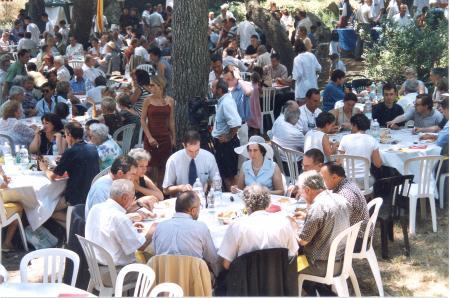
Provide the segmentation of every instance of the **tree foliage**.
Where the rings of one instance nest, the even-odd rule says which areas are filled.
[[[403,71],[405,67],[413,67],[417,70],[418,76],[421,80],[426,80],[430,69],[437,66],[442,67],[448,67],[448,21],[443,17],[442,19],[428,19],[424,28],[420,28],[413,24],[405,28],[400,29],[388,24],[383,29],[377,43],[367,46],[364,52],[367,64],[366,72],[369,77],[380,80],[393,82],[398,84],[403,81]]]

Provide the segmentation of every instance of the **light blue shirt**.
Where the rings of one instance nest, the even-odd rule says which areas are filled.
[[[262,167],[259,171],[256,177],[252,168],[251,160],[245,161],[242,166],[244,174],[245,186],[248,186],[256,183],[262,185],[266,187],[270,190],[273,190],[273,185],[272,181],[275,169],[275,163],[271,160],[265,159]]]
[[[191,214],[178,212],[170,219],[159,223],[153,236],[152,246],[156,255],[180,255],[191,256],[203,259],[210,265],[215,275],[217,276],[220,270],[220,262],[209,230],[205,223],[192,219]]]
[[[241,118],[238,112],[236,104],[231,94],[232,93],[227,93],[220,98],[217,105],[214,128],[213,127],[212,136],[216,138],[221,135],[228,134],[231,128],[233,128],[241,126],[242,122]]]
[[[241,85],[238,83],[235,88],[231,93],[234,100],[235,100],[238,112],[242,120],[245,121],[251,118],[250,103],[249,96],[246,96],[243,91]]]
[[[443,147],[447,145],[448,145],[449,131],[449,127],[448,120],[444,127],[438,134],[437,140],[436,143],[438,146]]]
[[[54,113],[56,104],[60,102],[63,102],[67,104],[67,100],[66,100],[60,96],[52,96],[51,104],[49,105],[43,98],[37,102],[36,106],[37,112],[37,116],[41,117],[42,116],[46,113]]]
[[[107,200],[110,194],[110,190],[112,185],[113,180],[110,174],[108,174],[95,181],[91,187],[87,196],[85,207],[85,217],[87,220],[90,209],[95,205],[103,202]]]

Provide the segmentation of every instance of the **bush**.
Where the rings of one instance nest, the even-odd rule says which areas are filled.
[[[364,55],[367,63],[366,74],[371,78],[384,81],[389,81],[400,85],[404,81],[403,72],[404,68],[409,66],[415,68],[418,74],[418,78],[427,82],[429,70],[433,67],[448,67],[448,23],[445,18],[437,20],[435,18],[427,20],[427,25],[423,28],[419,28],[414,24],[408,27],[400,29],[394,27],[388,24],[383,28],[377,43],[365,45]]]

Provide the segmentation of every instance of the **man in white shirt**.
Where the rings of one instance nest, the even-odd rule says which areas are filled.
[[[241,51],[244,52],[250,44],[250,42],[251,36],[257,34],[255,29],[255,25],[251,22],[251,12],[247,12],[246,16],[246,20],[241,22],[238,26],[237,33],[237,35]]]
[[[150,244],[153,233],[153,229],[143,232],[144,226],[140,222],[133,223],[126,213],[128,208],[134,203],[135,193],[133,182],[125,179],[114,180],[111,186],[110,198],[105,201],[94,206],[90,211],[86,221],[85,232],[86,239],[94,242],[102,246],[111,256],[115,266],[124,266],[135,262],[135,252],[138,250],[142,251]],[[98,253],[96,253],[97,259],[100,263],[106,265],[107,261]]]
[[[295,99],[301,104],[304,102],[307,91],[312,88],[318,88],[317,79],[317,72],[321,72],[322,68],[314,54],[308,52],[302,40],[296,40],[295,45],[295,49],[298,54],[295,58],[293,64],[293,69],[292,76],[295,81]]]
[[[191,190],[196,178],[199,178],[203,186],[211,182],[218,171],[217,163],[213,154],[205,150],[200,148],[200,134],[196,131],[188,131],[184,137],[183,144],[184,148],[171,155],[166,164],[166,169],[163,184],[163,190],[165,194],[173,196],[181,192]]]
[[[70,72],[68,70],[64,65],[64,58],[61,56],[56,56],[54,59],[54,66],[57,73],[57,77],[58,81],[65,81],[69,82],[71,78]]]
[[[40,41],[39,37],[40,33],[40,31],[37,25],[33,23],[32,22],[30,17],[27,16],[24,18],[24,22],[27,27],[26,26],[26,31],[31,33],[31,39],[38,45]]]
[[[36,53],[37,45],[31,38],[31,33],[29,32],[25,32],[24,37],[19,40],[17,47],[17,51],[19,51],[23,49],[30,51],[30,53]]]
[[[373,0],[373,2],[371,6],[371,13],[374,20],[374,22],[378,22],[381,16],[381,10],[384,9],[384,1],[382,0]]]
[[[66,47],[66,56],[70,58],[81,57],[85,56],[84,55],[84,50],[82,44],[78,43],[76,37],[74,36],[70,36],[69,39],[70,44]]]
[[[357,16],[358,22],[366,24],[371,24],[374,18],[372,14],[372,0],[365,0],[365,2],[359,9],[357,13]]]
[[[280,22],[285,28],[288,34],[290,33],[294,25],[294,21],[292,17],[289,13],[287,9],[285,7],[282,12],[282,16],[280,20]]]
[[[301,129],[299,129],[297,125],[300,116],[300,112],[298,104],[292,100],[288,100],[285,105],[284,113],[278,117],[273,125],[272,130],[273,136],[273,140],[283,147],[292,149],[300,151],[303,151],[304,141],[304,136]]]
[[[53,24],[49,19],[48,14],[44,12],[41,16],[41,20],[46,24],[45,27],[45,32],[46,32],[51,35],[54,36],[55,32],[54,33],[54,28]]]
[[[405,27],[409,26],[412,22],[411,18],[407,15],[408,7],[406,4],[401,4],[400,7],[400,12],[397,14],[393,16],[392,20],[393,24],[394,24],[399,27]]]
[[[221,26],[223,25],[225,21],[229,18],[234,18],[234,16],[232,12],[228,10],[229,6],[227,3],[225,3],[220,6],[221,12],[215,19],[213,23],[216,25]]]
[[[95,86],[95,79],[100,76],[106,78],[106,77],[105,73],[101,70],[95,67],[96,62],[95,58],[89,55],[85,55],[85,62],[82,67],[84,74],[83,76],[86,82],[86,91],[90,90],[91,89]]]
[[[236,54],[234,49],[232,48],[227,48],[226,51],[227,56],[223,58],[223,63],[222,61],[223,68],[227,67],[229,65],[233,65],[237,67],[241,72],[246,72],[248,68],[247,67],[242,61],[234,57],[235,55]]]
[[[217,255],[223,257],[223,265],[225,269],[229,269],[231,263],[238,257],[247,253],[259,250],[273,248],[287,248],[289,257],[297,256],[298,246],[296,238],[296,233],[289,219],[285,216],[275,213],[268,213],[265,209],[270,205],[270,193],[268,189],[257,184],[246,187],[243,199],[247,209],[249,216],[238,218],[228,227]]]
[[[149,26],[150,30],[150,36],[155,36],[156,32],[157,32],[164,29],[164,20],[161,14],[156,10],[151,14],[150,14],[146,21]]]
[[[306,103],[299,108],[300,112],[300,117],[298,122],[297,127],[302,130],[304,135],[310,130],[316,128],[316,118],[322,111],[318,108],[320,104],[320,91],[314,88],[312,88],[307,91],[306,96]]]
[[[150,61],[150,57],[147,49],[148,43],[146,39],[142,37],[139,40],[138,45],[139,46],[134,49],[134,55],[137,56],[141,56],[144,60],[144,61],[148,62]]]

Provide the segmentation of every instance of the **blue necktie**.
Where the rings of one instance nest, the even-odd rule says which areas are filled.
[[[193,160],[192,158],[189,166],[189,170],[188,174],[189,184],[193,185],[194,184],[197,177],[197,171],[194,158]]]

